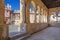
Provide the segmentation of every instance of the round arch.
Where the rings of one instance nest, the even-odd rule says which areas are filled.
[[[36,7],[36,3],[33,1],[31,1],[31,2],[34,7],[35,9]]]

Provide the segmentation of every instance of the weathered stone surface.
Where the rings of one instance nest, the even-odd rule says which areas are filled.
[[[6,39],[8,34],[6,33],[8,33],[7,29],[8,29],[6,24],[4,22],[4,0],[0,0],[0,31],[1,35],[0,33],[1,40],[5,40]]]
[[[42,24],[40,23],[36,23],[36,16],[35,17],[35,23],[30,23],[30,3],[32,2],[33,5],[34,3],[34,8],[35,14],[36,14],[37,8],[38,5],[40,8],[40,12],[41,14],[41,9],[45,10],[48,14],[48,8],[43,4],[41,0],[36,0],[38,1],[34,0],[27,0],[25,1],[26,5],[26,21],[27,25],[28,33],[33,33],[38,31],[46,27],[47,25],[46,23],[46,26],[43,22]],[[26,4],[26,2],[27,2],[27,3]],[[43,25],[45,26],[42,26]]]
[[[39,32],[34,34],[29,38],[26,40],[60,40],[60,27],[49,27]]]

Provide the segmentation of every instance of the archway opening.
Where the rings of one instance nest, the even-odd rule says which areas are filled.
[[[31,0],[30,6],[29,10],[30,8],[30,15],[29,13],[30,17],[30,23],[35,23],[35,7],[32,1]]]
[[[8,36],[13,36],[20,33],[20,34],[26,33],[26,27],[24,27],[25,24],[23,24],[25,20],[25,18],[23,18],[23,16],[26,16],[22,13],[25,12],[25,9],[22,9],[25,8],[24,6],[26,5],[24,4],[24,0],[17,0],[15,1],[15,0],[4,0],[4,3],[5,3],[5,13],[4,14],[5,14],[5,22],[8,25],[8,32],[7,32],[9,35]],[[24,10],[24,11],[21,10]],[[23,4],[22,3],[23,3]],[[22,12],[21,11],[22,11]]]

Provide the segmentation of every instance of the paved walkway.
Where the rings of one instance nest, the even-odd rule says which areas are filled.
[[[29,38],[26,40],[60,40],[60,27],[51,27],[44,29],[44,30],[34,34]]]

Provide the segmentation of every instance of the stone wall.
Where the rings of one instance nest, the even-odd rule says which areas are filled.
[[[30,34],[38,31],[42,29],[47,27],[49,25],[46,23],[30,23],[29,19],[30,21],[29,17],[30,11],[29,13],[29,8],[31,1],[33,1],[33,2],[35,9],[34,11],[36,11],[37,6],[39,6],[42,10],[42,7],[44,11],[45,9],[48,13],[48,8],[43,4],[41,0],[29,0],[24,2],[28,2],[26,4],[26,20],[28,33],[30,33]]]
[[[53,14],[50,12],[56,12],[56,15],[59,11],[60,13],[60,7],[55,7],[57,8],[50,8],[49,11],[49,15]],[[60,26],[60,23],[56,22],[57,23],[49,23],[50,26]],[[50,19],[50,16],[49,17]]]
[[[38,31],[43,29],[47,27],[49,25],[46,23],[32,23],[34,24],[30,23],[30,22],[29,19],[30,21],[29,17],[29,13],[30,15],[29,9],[31,1],[33,1],[35,4],[34,8],[35,7],[35,12],[37,8],[36,8],[38,5],[41,9],[42,8],[48,12],[48,8],[43,4],[41,0],[24,0],[26,5],[25,4],[26,8],[26,11],[25,9],[26,13],[25,12],[26,16],[26,20],[28,33],[30,33],[30,34]],[[8,28],[6,24],[5,25],[4,16],[4,0],[0,0],[0,28],[1,32],[0,36],[1,38],[2,36],[2,40],[4,39],[5,40],[6,37],[7,39],[8,35]]]

